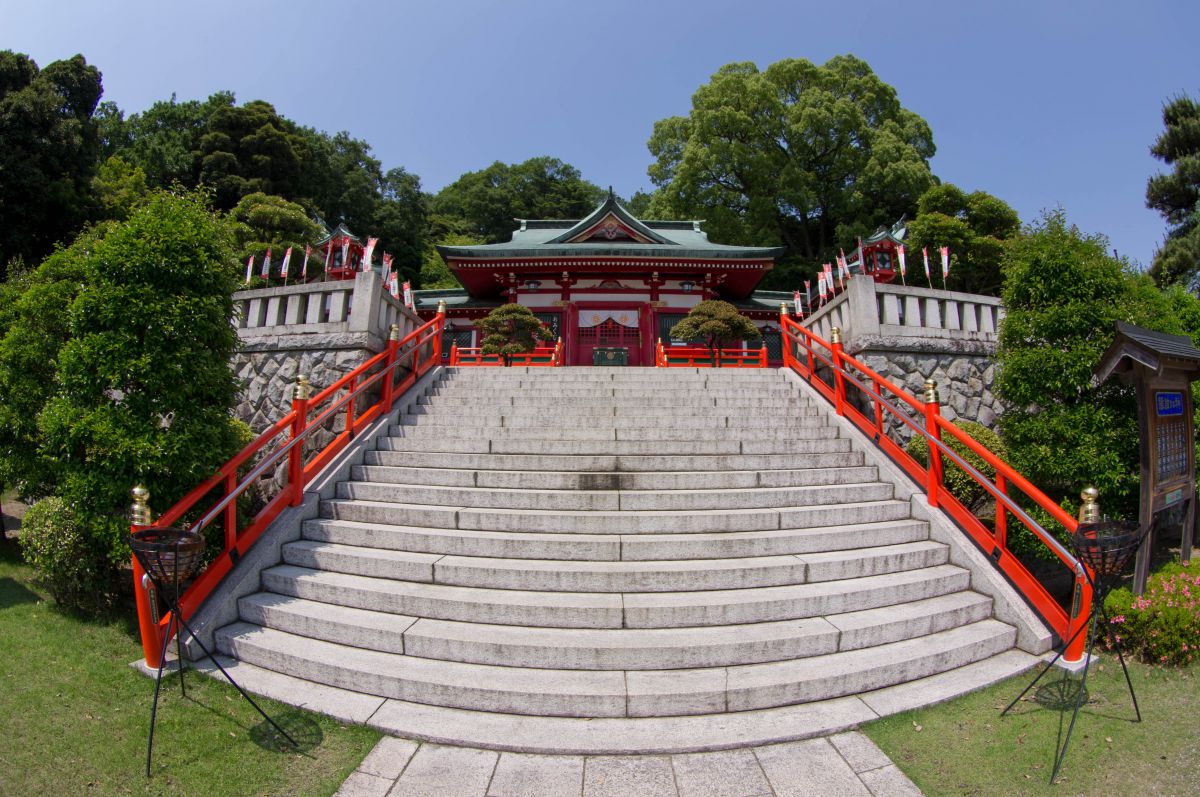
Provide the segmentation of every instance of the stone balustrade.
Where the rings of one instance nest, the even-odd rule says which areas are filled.
[[[867,277],[854,276],[843,293],[800,322],[828,342],[833,327],[840,327],[845,351],[912,394],[920,396],[925,378],[932,378],[940,385],[944,415],[951,420],[974,420],[992,429],[1004,408],[992,391],[995,375],[994,357],[1004,310],[1000,298],[925,288],[876,283]]]

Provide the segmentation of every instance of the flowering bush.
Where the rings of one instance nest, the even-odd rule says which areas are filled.
[[[1196,661],[1200,652],[1200,563],[1187,566],[1175,565],[1169,566],[1150,578],[1143,596],[1135,598],[1128,589],[1114,590],[1104,603],[1111,619],[1108,642],[1110,648],[1119,640],[1124,651],[1136,654],[1149,663],[1183,665]]]

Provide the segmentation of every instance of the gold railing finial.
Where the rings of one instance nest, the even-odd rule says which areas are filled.
[[[131,525],[148,526],[153,523],[152,514],[149,505],[150,494],[147,488],[140,484],[132,488],[131,493],[133,500],[130,512]]]
[[[840,327],[835,326],[831,328],[830,337],[830,342],[833,344],[842,344],[842,331]]]
[[[307,400],[310,396],[311,389],[307,375],[299,375],[296,382],[293,393],[293,400]]]
[[[930,404],[940,403],[940,398],[938,393],[936,380],[929,378],[924,381],[924,402]]]
[[[400,341],[400,329],[399,325],[394,323],[390,325],[389,329],[388,338],[389,341]]]
[[[439,300],[437,307],[437,314],[442,315],[446,314],[446,305],[445,300]]]
[[[786,317],[789,313],[787,304],[784,302],[780,302],[780,314]]]
[[[1100,506],[1098,501],[1099,495],[1098,489],[1093,486],[1087,486],[1081,492],[1080,497],[1082,502],[1078,514],[1078,520],[1082,523],[1095,523],[1101,520]]]

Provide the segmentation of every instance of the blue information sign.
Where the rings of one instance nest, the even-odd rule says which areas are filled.
[[[1175,416],[1182,416],[1184,411],[1184,400],[1183,393],[1179,391],[1156,391],[1155,395],[1156,409],[1156,413],[1158,417]]]

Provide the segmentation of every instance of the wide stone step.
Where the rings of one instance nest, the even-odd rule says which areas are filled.
[[[929,538],[925,521],[909,520],[796,529],[705,534],[569,534],[519,533],[412,527],[338,520],[319,519],[306,522],[303,533],[306,539],[346,545],[428,553],[497,558],[572,560],[595,562],[754,557],[850,550],[915,542]]]
[[[788,454],[798,456],[851,451],[851,444],[846,438],[792,439],[790,433],[787,439],[740,439],[739,435],[731,434],[729,439],[689,440],[569,440],[557,439],[537,440],[526,437],[489,439],[482,435],[460,438],[453,438],[441,435],[413,437],[385,437],[376,442],[380,450],[418,452],[466,454],[488,454],[564,455],[568,452],[575,455],[646,456],[717,456],[747,454]]]
[[[531,628],[423,619],[354,609],[260,592],[239,601],[240,616],[246,622],[305,637],[368,649],[432,659],[515,667],[596,670],[643,670],[720,667],[802,658],[899,641],[983,620],[990,616],[991,600],[969,590],[909,604],[817,618],[735,626],[659,629],[577,629]]]
[[[854,579],[743,589],[641,594],[591,593],[485,589],[350,575],[284,564],[262,571],[262,588],[270,592],[320,602],[399,615],[490,624],[567,628],[667,628],[732,625],[808,618],[894,605],[962,591],[969,587],[970,573],[951,564]]]
[[[815,415],[771,414],[751,415],[680,412],[659,417],[639,416],[618,417],[614,415],[577,415],[553,412],[515,416],[485,412],[477,408],[470,412],[408,413],[400,416],[396,425],[406,427],[445,429],[471,429],[478,433],[499,429],[511,429],[525,431],[572,427],[599,429],[667,429],[693,433],[703,429],[727,429],[747,432],[758,429],[779,430],[830,426],[826,417]]]
[[[590,472],[607,473],[615,471],[633,473],[678,471],[697,472],[790,470],[801,466],[806,469],[827,469],[861,466],[865,460],[864,453],[850,450],[849,441],[842,441],[840,451],[829,453],[811,453],[799,458],[791,454],[727,455],[577,455],[551,454],[530,455],[508,454],[427,452],[380,450],[364,451],[364,464],[369,465],[392,466],[409,466],[426,469],[476,469],[482,471],[518,471],[541,470],[560,472]]]
[[[560,410],[592,410],[601,411],[612,409],[617,415],[627,415],[663,409],[667,407],[679,409],[725,408],[746,413],[789,410],[806,413],[819,406],[799,396],[777,397],[758,396],[753,398],[726,399],[702,392],[673,395],[669,404],[662,401],[661,397],[633,401],[611,397],[565,397],[556,395],[554,391],[496,396],[485,402],[473,395],[424,395],[418,398],[416,405],[433,408],[472,408],[487,407],[499,409],[511,408],[551,413]]]
[[[570,490],[721,490],[760,487],[793,487],[875,481],[878,469],[870,466],[738,471],[657,471],[636,473],[515,470],[478,470],[443,468],[367,466],[352,467],[351,478],[357,481],[396,484],[494,488],[512,490],[537,489]]]
[[[544,716],[590,717],[673,716],[751,710],[818,701],[879,688],[949,670],[987,658],[1012,646],[1016,629],[991,619],[863,650],[833,653],[777,662],[698,669],[603,671],[511,667],[444,661],[333,644],[239,621],[217,632],[218,649],[247,662],[311,681],[401,700],[466,709]]]
[[[839,428],[822,423],[805,425],[775,422],[764,418],[760,423],[742,428],[730,428],[707,424],[702,420],[686,425],[631,427],[610,425],[606,428],[597,426],[545,424],[536,427],[516,428],[487,425],[447,424],[394,425],[389,431],[392,438],[463,440],[483,439],[504,442],[519,441],[602,442],[607,441],[658,442],[673,442],[701,445],[711,442],[731,442],[745,444],[756,444],[838,438]]]
[[[957,669],[854,696],[769,709],[733,713],[651,718],[593,718],[535,717],[447,708],[365,695],[358,692],[313,683],[217,654],[220,662],[240,684],[256,694],[318,711],[348,722],[364,723],[384,733],[429,742],[525,753],[587,755],[667,754],[722,750],[806,739],[835,733],[887,715],[939,702],[1005,680],[1040,664],[1038,657],[1013,649]],[[195,666],[215,678],[223,677],[206,659]]]
[[[701,399],[681,399],[670,406],[658,405],[637,405],[610,403],[606,404],[586,403],[567,405],[551,401],[539,406],[524,403],[495,405],[488,408],[491,413],[506,418],[535,418],[545,421],[549,417],[578,419],[603,418],[636,419],[670,419],[680,417],[718,416],[737,417],[758,417],[770,413],[773,408],[760,406],[724,405],[719,407],[710,400]],[[417,416],[467,416],[482,409],[480,403],[464,401],[460,403],[418,403],[408,407],[407,414]],[[825,416],[822,409],[812,404],[799,402],[779,402],[775,407],[779,413],[799,417]]]
[[[434,387],[429,388],[429,395],[436,396],[471,398],[483,405],[488,406],[498,399],[523,397],[530,395],[552,396],[556,398],[578,398],[594,401],[611,399],[618,403],[641,402],[652,404],[668,404],[675,396],[686,396],[698,393],[716,399],[737,400],[770,398],[781,400],[789,398],[795,395],[791,388],[786,386],[757,388],[749,387],[707,388],[677,385],[647,386],[641,387],[606,386],[589,388],[546,386],[510,389],[498,388],[483,388],[475,389],[458,386]]]
[[[691,560],[631,560],[590,562],[580,561],[448,556],[303,540],[283,546],[283,562],[302,567],[372,577],[491,589],[575,592],[678,592],[704,590],[725,590],[848,579],[940,565],[948,560],[945,546],[931,541],[799,555]]]
[[[889,483],[878,482],[821,484],[795,487],[763,487],[705,490],[604,490],[477,488],[429,485],[411,485],[365,481],[341,482],[337,487],[338,498],[385,502],[400,501],[405,503],[463,507],[573,511],[585,512],[621,510],[642,511],[720,510],[795,507],[856,501],[877,501],[893,498],[894,487]]]
[[[613,511],[567,512],[548,510],[458,507],[373,501],[354,499],[321,502],[321,515],[326,518],[393,525],[423,526],[491,531],[604,534],[666,534],[753,531],[878,522],[908,518],[911,510],[907,501],[881,500],[801,507],[715,510],[699,513],[692,511]]]

